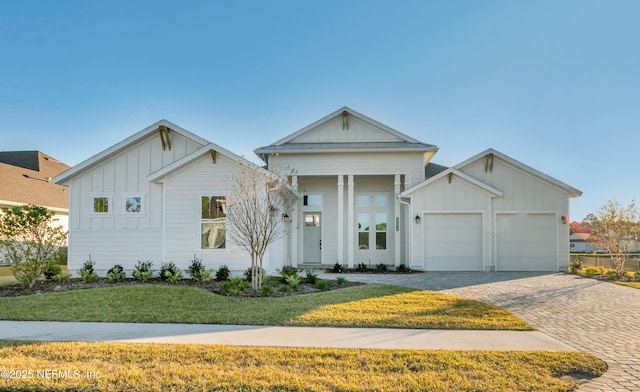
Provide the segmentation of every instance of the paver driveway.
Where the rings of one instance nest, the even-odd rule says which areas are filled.
[[[603,377],[582,386],[578,391],[640,391],[640,290],[590,279],[559,273],[536,273],[502,272],[489,273],[477,272],[430,272],[421,274],[405,275],[372,275],[360,274],[349,279],[367,282],[393,284],[427,290],[441,291],[493,304],[510,310],[545,333],[579,350],[591,353],[607,362],[609,369]]]

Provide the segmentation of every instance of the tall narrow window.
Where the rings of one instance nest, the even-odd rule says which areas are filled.
[[[387,250],[388,211],[388,196],[377,194],[373,195],[367,194],[357,195],[358,243],[358,249],[363,250]]]
[[[201,196],[201,249],[224,249],[226,246],[226,196]]]

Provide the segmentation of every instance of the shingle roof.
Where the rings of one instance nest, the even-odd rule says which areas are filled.
[[[429,162],[425,167],[425,179],[428,179],[450,168],[448,168],[448,167],[433,163]]]
[[[0,152],[0,204],[8,202],[13,203],[34,204],[49,207],[64,209],[68,209],[68,187],[54,184],[51,178],[65,171],[71,167],[39,151],[18,151],[16,152]]]

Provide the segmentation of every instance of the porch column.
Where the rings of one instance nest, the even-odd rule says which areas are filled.
[[[347,227],[348,235],[348,267],[353,269],[354,265],[354,184],[354,175],[348,175],[348,212],[347,221],[348,223]]]
[[[339,175],[337,184],[338,186],[338,237],[337,247],[338,257],[337,263],[343,264],[344,256],[344,175]]]
[[[395,266],[398,267],[401,263],[401,248],[400,213],[400,205],[399,198],[401,183],[401,179],[400,174],[395,174],[394,179],[394,221],[393,226],[395,231],[394,236],[395,245],[394,246]]]
[[[290,232],[291,240],[291,266],[295,268],[298,263],[298,243],[300,211],[299,204],[300,206],[300,200],[296,200],[292,207],[291,218],[291,234]],[[298,187],[298,182],[297,175],[292,175],[292,182],[291,186],[296,192]]]

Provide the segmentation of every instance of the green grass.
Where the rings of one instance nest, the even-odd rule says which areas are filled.
[[[121,286],[107,288],[80,290],[0,299],[0,319],[11,320],[83,321],[116,322],[191,323],[251,325],[288,325],[311,326],[428,328],[531,330],[531,326],[507,311],[492,305],[439,293],[415,290],[394,286],[373,284],[357,286],[325,292],[294,296],[270,298],[229,297],[217,295],[203,289],[181,286],[151,285]]]
[[[174,345],[70,342],[49,343],[5,342],[0,342],[0,369],[20,369],[31,370],[33,376],[22,379],[0,378],[0,389],[12,391],[95,391],[191,391],[195,390],[238,391],[426,391],[570,391],[575,389],[581,381],[599,376],[607,369],[605,363],[588,354],[537,352],[381,350],[240,347],[203,345]],[[58,376],[46,378],[46,374]]]
[[[11,270],[11,267],[7,266],[0,266],[0,286],[6,285],[17,284],[18,284]],[[62,272],[68,272],[67,265],[60,265]]]

